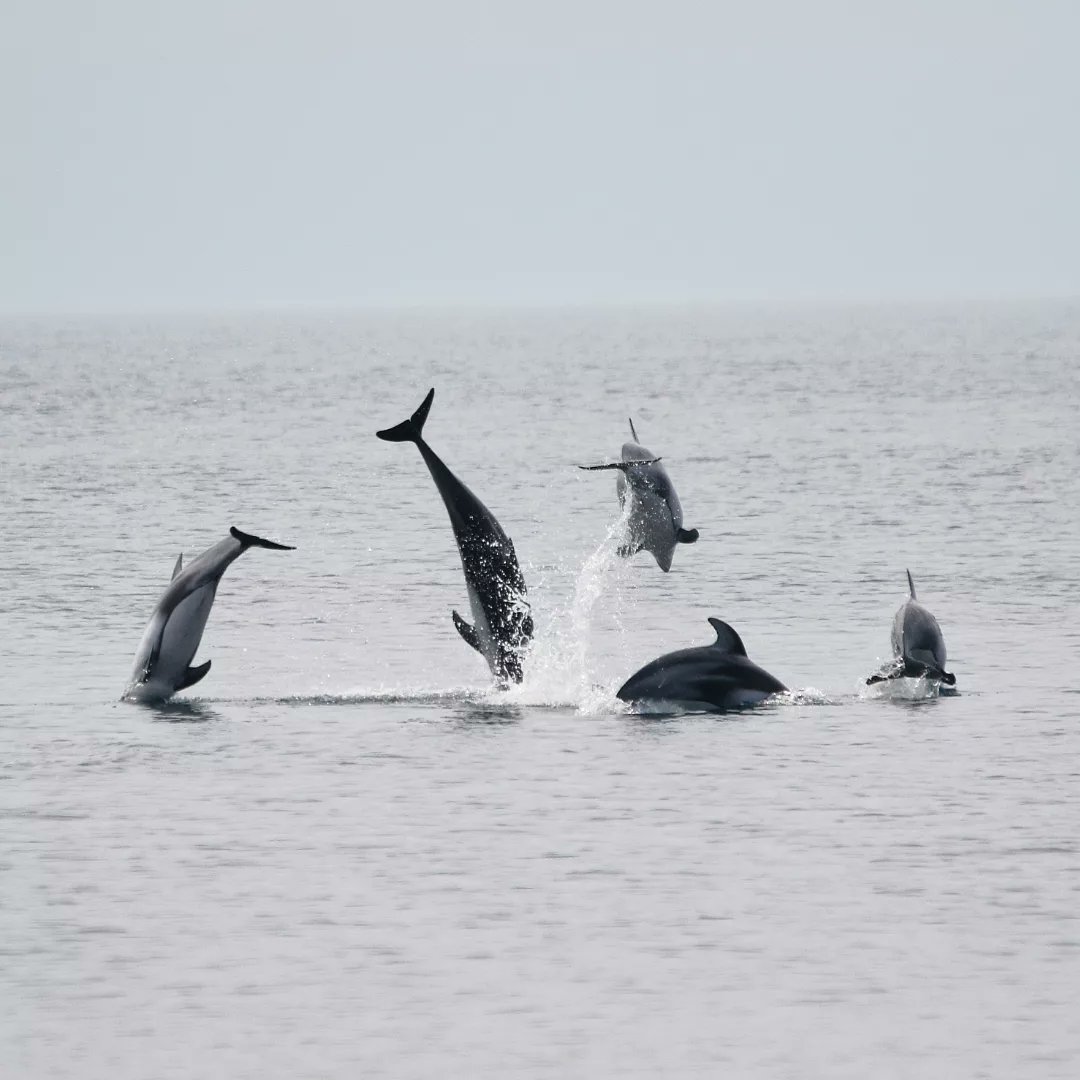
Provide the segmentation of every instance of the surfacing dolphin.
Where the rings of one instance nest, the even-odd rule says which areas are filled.
[[[468,644],[482,654],[496,680],[521,682],[523,675],[522,662],[532,638],[534,628],[525,585],[512,541],[505,533],[492,513],[447,467],[423,439],[422,434],[435,392],[433,387],[419,407],[410,418],[391,428],[377,431],[377,438],[393,442],[412,442],[417,445],[446,507],[460,554],[474,624],[470,625],[455,611],[451,612],[455,627]]]
[[[617,493],[621,507],[629,496],[630,503],[627,540],[619,549],[620,556],[629,557],[644,549],[652,553],[663,572],[669,572],[677,543],[689,544],[696,542],[699,536],[698,529],[684,530],[681,505],[670,478],[660,459],[640,444],[631,418],[630,424],[633,440],[622,445],[622,461],[579,468],[589,471],[604,470],[618,470]]]
[[[233,527],[229,536],[215,544],[184,568],[182,555],[177,559],[170,584],[157,604],[137,651],[131,680],[123,696],[127,700],[142,702],[162,702],[178,691],[198,683],[209,671],[212,662],[189,666],[198,648],[214,601],[218,584],[227,567],[251,546],[280,550],[295,550],[289,546],[244,533]]]
[[[869,685],[904,677],[918,678],[923,676],[950,686],[956,685],[955,675],[945,670],[946,660],[946,648],[940,627],[934,615],[917,602],[915,588],[910,571],[907,571],[910,596],[896,613],[893,623],[891,639],[895,659],[881,672],[870,677],[865,681]]]
[[[717,618],[708,618],[717,634],[716,641],[708,646],[689,648],[666,654],[646,665],[628,679],[617,692],[617,697],[628,702],[658,701],[700,710],[726,711],[757,704],[773,694],[785,691],[785,685],[751,661],[739,636],[731,626]]]

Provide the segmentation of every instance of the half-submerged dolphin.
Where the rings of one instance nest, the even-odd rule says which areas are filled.
[[[157,604],[137,651],[131,681],[124,694],[124,699],[142,702],[160,702],[200,681],[211,668],[210,661],[194,667],[189,666],[198,648],[214,601],[218,584],[227,567],[251,546],[280,550],[295,550],[289,546],[244,533],[233,527],[229,536],[215,544],[184,568],[182,555],[177,559],[170,584]]]
[[[934,615],[917,602],[915,588],[910,571],[907,571],[910,596],[896,613],[893,623],[891,639],[895,660],[880,672],[866,679],[868,685],[904,677],[918,678],[923,676],[950,686],[956,685],[955,675],[945,670],[946,660],[946,648],[940,627]]]
[[[585,470],[618,470],[616,481],[620,505],[624,507],[628,496],[630,500],[627,541],[619,548],[619,554],[627,558],[644,549],[652,553],[663,572],[669,572],[677,543],[689,544],[696,542],[699,536],[698,529],[684,530],[681,504],[669,476],[658,457],[640,444],[631,418],[630,424],[633,440],[623,444],[621,462],[579,467]]]
[[[689,648],[666,654],[646,665],[628,679],[617,692],[617,697],[627,702],[658,701],[698,709],[725,711],[759,703],[771,695],[787,690],[783,683],[751,661],[739,636],[731,626],[717,618],[708,618],[717,634],[716,641],[708,646]]]
[[[454,624],[462,638],[485,658],[494,677],[501,682],[521,682],[523,675],[522,662],[531,640],[534,628],[525,585],[512,541],[505,533],[492,513],[447,467],[423,439],[422,432],[436,392],[432,388],[412,417],[393,427],[378,431],[377,438],[393,442],[412,442],[417,445],[447,509],[461,558],[474,625],[470,625],[456,611],[452,612]]]

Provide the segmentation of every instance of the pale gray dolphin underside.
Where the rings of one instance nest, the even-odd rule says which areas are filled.
[[[171,581],[155,608],[136,653],[132,676],[123,696],[127,700],[146,702],[162,702],[178,691],[194,685],[206,675],[212,665],[209,660],[195,667],[190,666],[198,647],[215,598],[219,581],[228,566],[250,547],[255,546],[278,550],[293,550],[293,548],[244,533],[233,527],[229,535],[196,558],[185,569],[182,556],[177,559]]]
[[[669,572],[677,545],[694,543],[699,537],[698,529],[684,530],[683,525],[683,511],[673,484],[659,457],[639,443],[632,420],[629,425],[634,440],[623,443],[620,462],[578,467],[589,471],[617,469],[616,488],[620,505],[625,508],[628,499],[626,542],[618,549],[621,555],[629,557],[642,550],[650,551],[664,572]]]

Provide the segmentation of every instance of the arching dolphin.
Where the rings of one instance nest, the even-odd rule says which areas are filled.
[[[587,470],[618,470],[617,493],[621,507],[630,498],[627,541],[618,551],[626,558],[644,549],[652,553],[663,572],[669,572],[676,546],[680,543],[689,544],[698,540],[698,529],[684,530],[682,508],[670,478],[660,459],[640,444],[631,418],[630,424],[633,440],[622,445],[622,461],[599,465],[578,467]]]
[[[749,660],[740,637],[731,626],[717,618],[708,618],[718,638],[711,645],[684,649],[664,655],[646,665],[627,680],[617,692],[619,698],[627,702],[660,701],[697,709],[725,711],[759,703],[769,696],[787,689],[780,681]]]
[[[501,682],[523,680],[522,662],[534,630],[524,579],[517,560],[513,543],[487,508],[447,467],[423,439],[422,432],[436,392],[432,388],[416,412],[407,420],[391,428],[377,431],[377,438],[393,442],[415,442],[447,509],[461,558],[474,625],[467,623],[456,611],[452,612],[454,624],[463,639],[484,656],[494,677]]]
[[[203,678],[212,666],[209,660],[195,667],[189,666],[197,650],[214,601],[218,584],[227,567],[251,546],[280,550],[295,550],[291,547],[243,533],[234,527],[230,529],[230,536],[218,542],[184,568],[182,555],[177,559],[170,584],[157,604],[137,651],[131,681],[124,694],[124,699],[143,702],[163,702],[176,691],[192,686]]]
[[[895,660],[882,672],[866,679],[868,685],[903,677],[918,678],[924,676],[951,686],[955,685],[955,675],[945,670],[946,650],[941,629],[934,615],[917,602],[915,588],[910,571],[907,571],[910,595],[894,616],[891,638]]]

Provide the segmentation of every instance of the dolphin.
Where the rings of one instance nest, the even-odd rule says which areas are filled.
[[[629,557],[644,549],[652,553],[663,572],[669,572],[677,543],[692,544],[700,537],[697,529],[684,530],[681,504],[669,476],[658,457],[640,444],[631,418],[630,425],[633,440],[622,444],[622,461],[598,465],[578,467],[587,471],[604,470],[618,470],[617,493],[621,507],[625,505],[628,496],[630,500],[627,541],[619,549],[620,556]]]
[[[866,679],[868,685],[903,677],[925,677],[952,686],[956,684],[955,675],[945,670],[946,660],[946,648],[940,627],[934,615],[917,602],[915,588],[911,574],[907,571],[910,596],[896,613],[893,623],[891,639],[895,659],[885,670]]]
[[[141,702],[163,702],[176,692],[198,683],[211,668],[210,660],[193,667],[189,666],[198,648],[213,604],[220,579],[228,566],[251,546],[280,550],[293,550],[295,548],[243,533],[233,526],[229,535],[200,555],[185,568],[182,553],[177,559],[171,580],[155,609],[136,653],[131,680],[123,695],[124,699]]]
[[[617,697],[628,702],[661,701],[692,708],[725,711],[759,703],[771,695],[788,689],[780,681],[751,661],[737,632],[728,624],[717,618],[708,618],[717,635],[716,641],[707,646],[682,649],[662,656],[646,665],[628,679],[617,692]]]
[[[523,677],[522,662],[532,638],[534,628],[524,579],[518,563],[513,543],[490,511],[447,467],[423,439],[422,432],[436,392],[433,387],[412,416],[396,426],[376,432],[378,438],[392,442],[412,442],[417,445],[446,507],[460,554],[473,620],[472,626],[453,610],[453,622],[461,637],[484,657],[495,679],[503,684],[510,680],[520,683]]]

